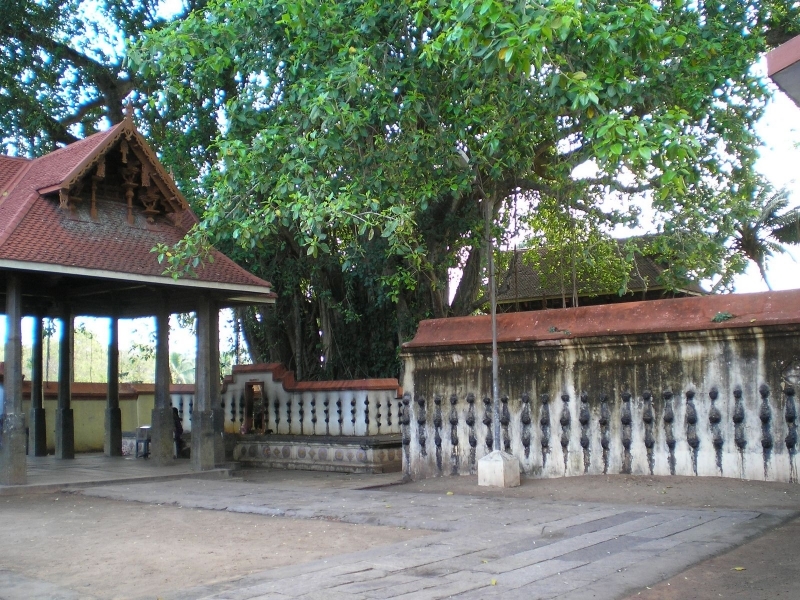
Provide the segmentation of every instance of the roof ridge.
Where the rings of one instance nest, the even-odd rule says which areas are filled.
[[[25,159],[28,160],[27,164],[16,173],[9,181],[6,186],[0,189],[0,205],[2,205],[6,198],[10,197],[10,192],[16,187],[31,168],[35,161],[29,159]]]
[[[20,205],[17,210],[8,221],[4,229],[0,231],[0,248],[4,244],[14,231],[16,227],[30,210],[37,199],[41,197],[37,192],[32,191]]]
[[[37,191],[61,185],[66,181],[72,178],[76,171],[82,171],[85,166],[89,165],[97,158],[98,150],[106,145],[114,142],[123,132],[126,122],[122,121],[107,130],[93,134],[74,143],[37,158],[33,162],[38,165],[46,164],[51,161],[56,160],[66,153],[70,153],[74,154],[76,149],[82,148],[86,146],[92,146],[86,142],[93,141],[95,145],[90,149],[88,153],[69,169],[69,171],[58,180],[54,181],[49,181],[44,184],[37,187]],[[101,136],[101,139],[92,139]]]
[[[98,131],[86,137],[79,139],[76,141],[65,146],[59,147],[52,151],[32,160],[36,161],[54,156],[74,148],[86,145],[91,141],[96,141],[94,138],[108,135],[111,131],[120,126],[125,122],[123,121],[113,125],[107,129],[100,131]]]

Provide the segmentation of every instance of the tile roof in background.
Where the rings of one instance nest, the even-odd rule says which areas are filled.
[[[3,192],[5,192],[8,186],[12,183],[16,176],[32,162],[28,159],[23,158],[0,155],[0,203],[3,199]]]
[[[555,276],[547,277],[543,283],[538,271],[525,261],[523,255],[531,250],[515,250],[508,270],[499,281],[497,303],[509,303],[520,301],[538,300],[543,297],[548,298],[560,297],[562,293],[560,284]],[[642,292],[646,290],[664,289],[657,281],[663,270],[652,257],[635,254],[635,264],[631,269],[627,290],[631,293]],[[614,290],[606,290],[590,281],[578,280],[579,296],[604,295],[617,292]],[[697,295],[706,293],[698,285],[693,284],[686,287],[684,291]],[[565,276],[566,293],[571,296],[572,284],[568,272]],[[542,258],[548,270],[555,271],[547,266],[546,259]],[[544,250],[540,250],[540,256],[544,257]],[[621,245],[626,240],[620,240]]]

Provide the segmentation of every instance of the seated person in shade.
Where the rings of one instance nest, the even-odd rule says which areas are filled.
[[[183,430],[182,423],[177,407],[172,407],[174,425],[173,430],[174,437],[176,458],[182,457],[184,450],[184,443],[182,438]]]

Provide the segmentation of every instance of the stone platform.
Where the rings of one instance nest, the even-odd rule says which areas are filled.
[[[402,469],[401,435],[397,434],[352,437],[342,436],[262,435],[228,435],[226,437],[226,455],[229,460],[238,461],[242,466],[352,473],[375,473],[398,472]]]
[[[199,479],[228,479],[234,474],[229,465],[200,473],[193,470],[190,460],[175,460],[166,465],[158,465],[153,461],[141,458],[137,459],[133,456],[109,457],[99,453],[78,453],[74,459],[58,459],[52,455],[41,457],[27,457],[27,483],[22,485],[0,485],[0,496],[35,493],[50,493],[65,489],[90,487],[96,485],[115,483],[137,483],[188,478]]]

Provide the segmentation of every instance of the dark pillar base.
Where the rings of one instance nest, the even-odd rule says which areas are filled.
[[[105,412],[104,455],[112,457],[122,456],[122,439],[121,416],[121,410],[118,408],[107,408]]]
[[[29,454],[32,456],[46,456],[48,453],[46,439],[46,427],[45,410],[42,408],[32,408],[30,412],[29,433]]]
[[[214,450],[214,459],[215,465],[220,465],[225,462],[224,425],[224,409],[218,408],[216,409],[212,409],[213,421],[213,430],[214,436],[213,440]]]
[[[0,484],[7,485],[18,485],[27,483],[25,446],[26,440],[25,423],[24,414],[4,414],[2,430],[0,434]]]
[[[56,415],[55,438],[55,457],[61,459],[74,459],[75,455],[74,444],[74,424],[73,409],[56,409]]]
[[[172,408],[156,408],[152,409],[151,424],[150,458],[159,465],[171,464],[173,461],[174,439],[174,424]]]
[[[209,470],[215,468],[216,464],[215,459],[215,445],[214,418],[213,411],[201,411],[195,410],[192,415],[191,456],[193,469],[197,471]]]

